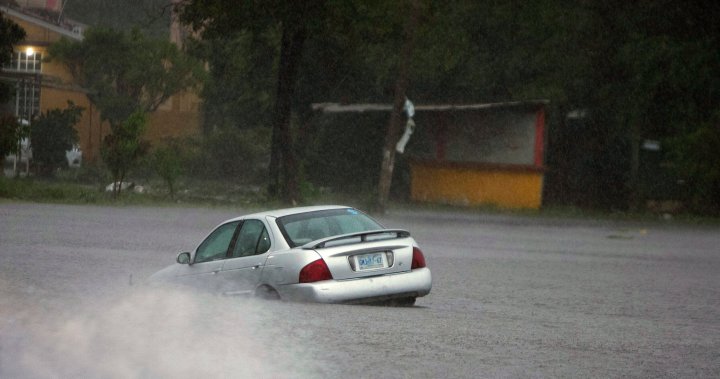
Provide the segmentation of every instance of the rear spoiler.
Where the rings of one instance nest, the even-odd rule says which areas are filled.
[[[366,242],[368,236],[384,234],[396,234],[395,238],[405,238],[411,236],[408,231],[400,229],[383,229],[379,230],[360,232],[328,237],[310,242],[300,247],[303,249],[311,249],[324,248],[328,242],[359,237],[360,237],[360,242]]]

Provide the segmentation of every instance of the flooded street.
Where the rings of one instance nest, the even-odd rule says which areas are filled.
[[[387,227],[408,229],[420,244],[433,275],[433,291],[411,308],[287,303],[189,293],[181,289],[156,289],[142,284],[150,274],[174,262],[177,252],[191,250],[217,223],[244,212],[224,209],[76,206],[0,202],[0,378],[101,377],[105,378],[196,377],[388,377],[392,378],[479,377],[650,377],[715,378],[720,376],[720,226],[686,226],[675,223],[624,223],[422,211],[395,211],[380,219]]]

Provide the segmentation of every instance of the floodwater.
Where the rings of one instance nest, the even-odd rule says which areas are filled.
[[[720,227],[693,227],[670,223],[620,223],[585,220],[564,220],[443,212],[395,211],[380,219],[388,226],[409,229],[422,248],[434,279],[432,292],[411,308],[273,302],[190,293],[181,289],[155,289],[142,285],[147,276],[171,263],[178,252],[191,250],[217,223],[243,212],[225,209],[74,206],[0,202],[0,378],[98,377],[118,378],[271,377],[275,378],[362,377],[416,378],[639,377],[720,378]]]

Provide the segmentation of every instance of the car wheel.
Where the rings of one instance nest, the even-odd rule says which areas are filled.
[[[406,297],[408,298],[403,298],[395,299],[391,300],[389,305],[391,306],[402,307],[411,307],[415,305],[416,299],[415,297]]]
[[[280,297],[278,293],[273,288],[266,286],[261,286],[256,289],[255,293],[255,297],[258,298],[266,300],[280,300]]]

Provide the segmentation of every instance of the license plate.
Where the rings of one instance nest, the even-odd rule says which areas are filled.
[[[358,271],[368,270],[372,269],[383,268],[387,267],[387,260],[386,256],[384,252],[377,252],[379,253],[374,253],[358,255],[354,256],[356,264]]]

